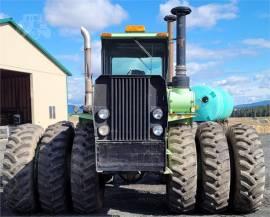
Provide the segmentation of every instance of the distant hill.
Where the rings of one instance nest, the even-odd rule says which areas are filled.
[[[236,105],[235,108],[250,108],[259,106],[263,106],[270,105],[270,100],[263,100],[265,101],[254,102],[256,103],[244,104]]]

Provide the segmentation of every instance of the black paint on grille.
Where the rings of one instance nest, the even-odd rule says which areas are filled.
[[[111,81],[111,90],[110,94],[111,102],[111,140],[128,141],[136,141],[149,140],[150,134],[150,129],[149,122],[150,124],[149,109],[149,88],[150,78],[146,77],[128,78],[114,77]]]

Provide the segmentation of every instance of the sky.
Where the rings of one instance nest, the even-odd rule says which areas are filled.
[[[0,18],[11,17],[47,50],[72,72],[73,76],[68,79],[68,100],[70,104],[82,104],[84,95],[83,58],[83,40],[80,34],[80,27],[84,26],[91,32],[92,54],[92,71],[95,79],[101,73],[100,42],[100,33],[105,32],[124,32],[125,26],[131,24],[144,24],[147,32],[166,32],[166,24],[163,20],[164,16],[170,13],[171,8],[181,5],[187,5],[192,9],[192,13],[187,16],[187,72],[191,79],[191,85],[198,85],[203,84],[213,86],[220,86],[229,91],[233,96],[236,104],[241,104],[270,99],[270,0],[145,0],[0,0]]]

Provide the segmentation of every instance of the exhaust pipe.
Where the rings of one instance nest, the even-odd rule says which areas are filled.
[[[189,78],[186,74],[186,15],[190,14],[191,13],[191,9],[189,7],[181,6],[180,7],[176,7],[171,10],[171,13],[176,16],[176,32],[177,30],[176,37],[176,69],[175,67],[176,74],[173,78],[172,85],[176,87],[185,88],[189,88]]]
[[[169,42],[168,49],[169,54],[168,63],[168,74],[169,74],[168,78],[168,82],[172,82],[172,80],[174,72],[174,46],[173,37],[173,23],[176,19],[176,17],[172,15],[168,15],[164,17],[164,19],[167,23],[168,41]]]
[[[82,27],[81,28],[81,33],[84,39],[84,54],[85,62],[84,60],[85,68],[85,98],[83,110],[86,113],[91,113],[92,111],[92,103],[93,95],[92,82],[91,63],[91,48],[90,35],[86,28]]]

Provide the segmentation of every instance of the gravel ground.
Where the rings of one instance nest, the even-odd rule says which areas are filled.
[[[148,174],[137,184],[124,185],[119,178],[115,178],[115,185],[106,185],[105,195],[104,208],[97,213],[92,216],[123,216],[127,217],[140,216],[170,216],[166,208],[165,185],[160,184],[160,176],[153,174]],[[270,156],[270,135],[262,135],[261,138],[264,146],[266,169],[267,176],[266,177],[266,185],[264,205],[260,210],[255,213],[244,216],[254,216],[259,217],[263,216],[268,217],[270,216],[270,176],[269,172]],[[1,216],[16,216],[5,205],[4,201],[1,200]],[[211,217],[222,216],[236,216],[229,213],[222,215],[210,215]],[[196,212],[190,216],[201,216],[200,213]],[[0,151],[3,150],[0,142]],[[35,215],[38,216],[45,216],[40,214]],[[1,157],[2,153],[0,153],[0,160],[2,159]],[[76,216],[71,214],[70,214],[70,216]]]

